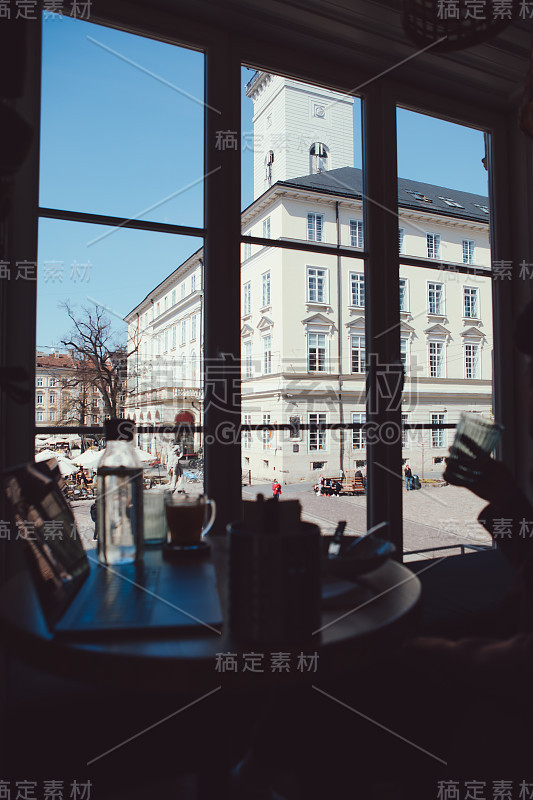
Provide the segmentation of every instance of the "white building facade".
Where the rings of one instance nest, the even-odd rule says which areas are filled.
[[[242,432],[243,469],[257,480],[306,481],[322,472],[335,475],[366,465],[366,436],[380,433],[361,430],[302,430],[301,424],[365,424],[366,349],[362,175],[353,165],[353,99],[265,73],[256,73],[246,88],[254,103],[254,183],[256,199],[242,214],[242,233],[250,236],[344,247],[355,255],[350,257],[245,243],[242,249],[242,422],[246,425],[291,424],[290,430]],[[404,424],[455,424],[462,410],[492,416],[492,308],[487,198],[399,178],[398,213],[400,265],[400,349],[405,372],[402,417]],[[172,424],[185,412],[190,422],[201,425],[202,385],[201,299],[202,263],[200,251],[176,270],[127,316],[131,341],[139,340],[139,350],[130,360],[130,388],[137,382],[127,414],[139,423]],[[451,441],[451,431],[438,429],[396,431],[403,441],[404,458],[421,477],[438,473]],[[155,452],[160,445],[156,437],[147,437],[140,443]]]

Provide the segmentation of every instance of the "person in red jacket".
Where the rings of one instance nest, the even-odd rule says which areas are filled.
[[[281,485],[277,479],[274,479],[274,481],[272,485],[273,497],[275,500],[279,500],[279,498],[282,492],[282,488]]]

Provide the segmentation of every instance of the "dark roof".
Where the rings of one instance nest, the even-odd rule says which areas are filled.
[[[398,178],[398,202],[401,207],[483,222],[488,222],[489,215],[475,205],[488,207],[488,197],[469,193],[449,188],[437,186],[405,178]],[[277,185],[288,185],[321,193],[362,198],[362,169],[348,167],[343,167],[338,169],[300,177],[284,181],[279,181]],[[448,205],[441,197],[456,201],[462,208]],[[416,192],[418,197],[408,192]]]

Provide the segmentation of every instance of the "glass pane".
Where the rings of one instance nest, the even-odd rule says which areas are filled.
[[[453,549],[424,554],[437,556],[458,554],[457,544],[490,544],[490,537],[475,519],[486,503],[464,489],[446,485],[438,492],[433,487],[440,486],[448,449],[453,442],[454,430],[443,426],[456,424],[462,411],[474,412],[488,419],[493,419],[492,388],[492,305],[487,173],[484,167],[485,145],[483,132],[399,108],[397,113],[398,135],[400,285],[400,334],[401,354],[406,374],[402,413],[403,424],[425,424],[427,429],[402,430],[403,462],[430,492],[407,492],[404,497],[404,518],[419,522],[437,512],[439,525],[404,525],[404,547],[407,551],[434,546],[455,545]],[[404,492],[413,487],[403,474]]]
[[[203,179],[204,57],[201,53],[86,22],[65,18],[43,20],[43,49],[40,200],[41,206],[201,227],[203,223]]]
[[[242,115],[242,205],[244,210],[242,233],[265,238],[300,240],[363,249],[363,231],[361,151],[361,104],[358,98],[262,71],[243,68]],[[337,201],[341,226],[337,228],[335,200]],[[268,192],[269,204],[263,203]]]
[[[297,498],[302,504],[304,518],[318,523],[323,533],[333,533],[340,518],[347,521],[347,533],[366,531],[366,505],[365,480],[354,487],[354,477],[366,477],[366,433],[361,428],[336,430],[327,426],[365,424],[365,354],[364,301],[363,261],[359,259],[315,256],[304,251],[252,247],[252,253],[244,255],[241,268],[242,422],[245,426],[271,425],[273,429],[242,431],[243,498],[251,499],[261,490],[267,497],[272,495],[272,484],[277,478],[282,486],[282,499]],[[324,483],[314,491],[322,476]],[[287,426],[276,431],[275,425]]]
[[[146,457],[145,477],[149,485],[160,486],[169,482],[168,469],[172,443],[176,442],[181,448],[184,486],[194,492],[203,490],[202,435],[193,428],[203,425],[203,363],[202,266],[199,239],[43,219],[39,228],[37,369],[36,376],[36,427],[101,425],[105,416],[125,414],[139,425],[183,425],[178,434],[137,433],[137,445],[153,457]],[[87,438],[68,447],[98,447],[100,437]],[[101,379],[101,370],[116,377],[113,392],[109,388],[109,380]],[[60,438],[50,439],[47,445],[64,447]],[[82,335],[90,339],[81,343]]]

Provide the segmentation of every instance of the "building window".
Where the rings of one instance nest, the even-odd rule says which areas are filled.
[[[49,386],[51,387],[55,387],[57,382],[56,383],[56,378],[52,377],[50,377],[49,380]]]
[[[474,262],[475,241],[471,240],[462,240],[463,262],[465,264],[473,264]]]
[[[164,333],[164,352],[168,352],[168,328]]]
[[[439,315],[444,315],[444,286],[440,283],[428,282],[428,313]]]
[[[271,350],[272,344],[272,339],[271,335],[268,335],[263,338],[263,374],[271,374],[272,363],[272,354]]]
[[[186,320],[182,320],[181,323],[181,338],[180,342],[183,346],[186,342]]]
[[[300,426],[301,424],[301,420],[300,416],[290,416],[289,420],[290,428],[289,438],[292,440],[301,440],[301,430]]]
[[[248,260],[251,256],[251,243],[247,242],[245,242],[243,246],[243,260]],[[246,235],[250,235],[249,231]]]
[[[364,307],[365,303],[365,288],[364,273],[351,273],[351,306]]]
[[[175,324],[172,328],[172,349],[176,349],[177,339],[177,327]]]
[[[440,242],[441,238],[439,234],[431,234],[427,233],[427,257],[430,259],[440,259]]]
[[[444,377],[444,342],[429,342],[429,376],[435,378],[440,378]]]
[[[244,284],[243,289],[243,315],[247,315],[251,313],[251,282],[249,281]]]
[[[311,372],[326,371],[326,335],[322,333],[308,333],[308,371]]]
[[[159,301],[156,305],[156,316],[159,316],[160,314],[160,303]]]
[[[273,431],[268,429],[262,429],[262,434],[263,450],[270,449],[273,435]],[[270,414],[263,414],[263,425],[270,425]]]
[[[308,240],[313,241],[323,241],[323,225],[324,215],[322,214],[309,212],[307,215],[307,222]]]
[[[195,292],[196,288],[196,276],[194,273],[191,277],[191,293]]]
[[[316,429],[309,431],[309,451],[323,450],[327,450],[327,431]],[[309,415],[309,425],[326,425],[327,417],[326,413],[314,413]]]
[[[463,300],[464,318],[479,318],[478,297],[478,288],[464,287],[463,290]]]
[[[352,432],[352,448],[356,450],[366,448],[366,431],[362,428],[354,428]],[[366,413],[354,412],[352,415],[352,423],[357,424],[362,424],[366,422]]]
[[[253,377],[252,360],[252,344],[249,340],[244,343],[244,377],[249,378]]]
[[[446,431],[443,429],[432,429],[432,448],[442,448],[446,447]],[[433,413],[431,416],[431,425],[445,424],[445,413]]]
[[[365,339],[365,335],[351,335],[351,373],[364,373],[366,369]]]
[[[350,244],[352,247],[363,248],[363,222],[359,220],[350,220]]]
[[[439,196],[438,199],[440,199],[444,202],[449,206],[451,207],[463,209],[465,207],[456,201],[450,198],[443,197]]]
[[[39,393],[36,396],[36,404],[43,404],[44,400],[44,395]]]
[[[191,320],[191,340],[195,340],[197,335],[197,318],[196,314],[193,314]]]
[[[176,301],[176,291],[174,288],[171,293],[171,304],[172,306],[175,305]]]
[[[310,173],[314,174],[327,171],[328,167],[328,148],[323,143],[317,142],[311,146],[309,153],[310,155]]]
[[[479,358],[480,346],[477,344],[469,343],[465,343],[465,378],[470,379],[479,379],[480,375],[479,365],[480,366]]]
[[[404,253],[404,235],[405,231],[403,228],[399,228],[399,240],[398,244],[399,248],[399,253],[402,254]]]
[[[311,267],[307,267],[307,298],[308,302],[325,303],[327,302],[327,270]]]
[[[402,365],[403,365],[404,373],[407,373],[408,367],[408,337],[400,337],[400,354]]]
[[[271,235],[270,222],[270,216],[263,220],[262,226],[263,234],[263,238],[268,239],[269,239]]]
[[[406,430],[404,426],[408,423],[408,413],[401,413],[402,429],[401,435],[402,439],[402,448],[407,448],[409,445],[409,431]]]
[[[164,301],[164,310],[166,311],[168,308],[168,296],[165,296]]]
[[[270,275],[270,271],[262,274],[262,308],[270,306],[271,300],[271,292]]]
[[[50,393],[49,398],[49,404],[52,405],[56,405],[56,394],[54,393]]]
[[[409,308],[408,283],[407,279],[401,277],[399,282],[400,296],[400,312],[407,312]]]
[[[43,420],[43,412],[41,411],[37,411],[36,414],[36,421],[38,422],[42,422]]]
[[[242,444],[244,449],[250,449],[252,441],[252,433],[249,429],[248,431],[243,431],[242,440]],[[251,425],[251,414],[244,414],[244,425]]]
[[[41,377],[37,377],[36,380],[36,386],[41,387],[44,385],[43,382],[43,378]]]
[[[186,291],[185,282],[183,281],[180,288],[181,298],[182,299],[184,299]]]
[[[54,411],[50,411],[49,414],[49,420],[51,421],[55,421],[56,419],[56,412]]]

